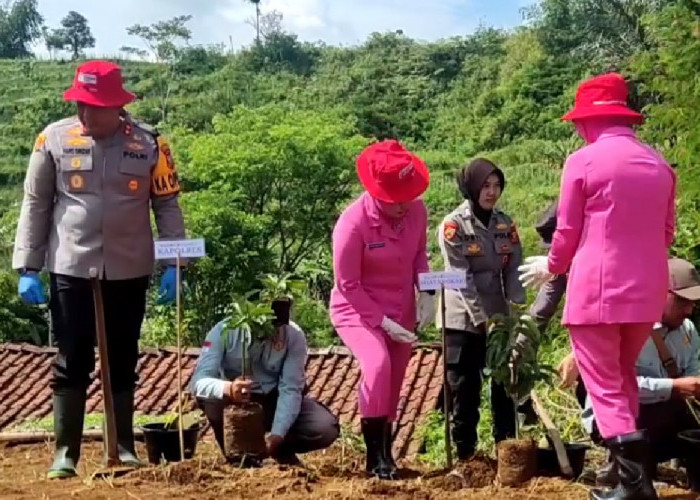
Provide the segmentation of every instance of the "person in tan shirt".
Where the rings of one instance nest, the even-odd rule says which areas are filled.
[[[178,202],[179,182],[168,144],[154,129],[134,121],[122,108],[136,97],[122,88],[121,70],[117,65],[103,61],[91,61],[78,67],[72,88],[64,93],[64,100],[77,102],[77,116],[51,123],[36,139],[24,183],[24,194],[15,241],[13,267],[20,273],[19,294],[29,304],[39,304],[46,301],[39,273],[45,267],[49,274],[51,319],[58,350],[52,364],[52,380],[56,450],[49,478],[73,477],[79,457],[87,389],[94,366],[95,327],[93,298],[89,279],[92,269],[96,270],[102,287],[107,339],[120,461],[138,466],[134,446],[132,425],[139,335],[145,311],[146,293],[154,265],[154,245],[150,219],[152,207],[160,239],[185,238],[183,216]],[[161,283],[161,303],[172,302],[175,296],[175,262],[168,262]]]
[[[445,270],[466,273],[467,288],[457,290],[445,290],[445,330],[447,377],[452,396],[453,427],[452,432],[459,460],[467,460],[475,453],[477,445],[477,427],[480,417],[481,390],[487,350],[487,321],[496,314],[511,314],[511,303],[525,303],[525,292],[518,278],[518,267],[522,262],[522,248],[514,220],[495,206],[505,187],[504,173],[488,159],[478,158],[459,169],[457,177],[458,187],[465,200],[444,218],[437,232],[438,243],[444,260]],[[506,388],[491,379],[491,411],[493,418],[493,437],[496,442],[515,436],[515,409]],[[442,320],[438,318],[437,325],[441,326]]]

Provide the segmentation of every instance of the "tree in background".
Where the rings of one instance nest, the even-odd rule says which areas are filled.
[[[129,35],[139,37],[154,57],[157,62],[166,63],[173,63],[176,59],[178,54],[181,49],[181,44],[189,42],[192,35],[191,30],[187,27],[187,23],[192,19],[192,15],[182,15],[164,21],[160,21],[148,26],[138,24],[130,26],[126,30]],[[144,53],[139,49],[135,49],[132,47],[121,47],[123,51],[135,53]]]
[[[4,6],[0,6],[0,58],[9,58],[14,59],[32,56],[29,46],[42,35],[43,18],[37,10],[37,0],[16,0],[12,2],[7,2]]]
[[[87,48],[91,48],[95,46],[95,39],[92,34],[86,18],[76,11],[70,11],[61,22],[62,28],[55,29],[50,32],[44,30],[44,37],[46,46],[49,51],[56,50],[67,50],[71,51],[72,59],[77,59],[83,54],[83,50]]]
[[[260,9],[260,0],[245,0],[245,1],[254,5],[256,14],[254,26],[256,30],[256,43],[260,45],[261,39],[261,33],[260,14],[261,16]]]
[[[153,78],[153,85],[160,103],[160,121],[165,122],[167,117],[168,107],[168,102],[176,74],[176,64],[183,49],[182,45],[188,43],[192,35],[187,23],[192,19],[192,15],[182,15],[164,21],[160,21],[148,26],[138,24],[130,26],[126,30],[129,35],[139,37],[162,68]],[[132,47],[121,47],[122,52],[144,56],[148,52]]]
[[[283,23],[283,15],[281,11],[273,10],[260,15],[255,25],[256,29],[259,29],[260,34],[264,39],[268,39],[274,35],[283,32],[282,21]],[[249,24],[252,24],[250,19]]]

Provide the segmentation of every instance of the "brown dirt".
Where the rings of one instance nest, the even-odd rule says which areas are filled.
[[[45,444],[0,448],[0,499],[32,500],[36,499],[121,500],[149,500],[157,498],[218,500],[222,498],[263,500],[276,498],[299,500],[312,498],[357,500],[361,499],[438,500],[464,499],[483,500],[505,499],[584,500],[588,498],[587,488],[582,484],[548,478],[535,478],[519,488],[502,488],[493,484],[494,462],[482,456],[456,468],[464,474],[466,484],[476,488],[463,488],[461,481],[456,483],[446,479],[443,471],[434,471],[420,463],[402,462],[401,480],[390,482],[368,479],[363,471],[364,463],[362,457],[338,446],[326,451],[301,456],[305,467],[285,467],[267,459],[259,469],[242,469],[227,463],[214,442],[198,443],[195,457],[187,462],[144,468],[120,477],[91,479],[90,474],[99,468],[102,456],[101,443],[84,443],[79,469],[81,477],[60,481],[49,481],[44,477],[52,457],[52,446]],[[660,490],[661,499],[694,500],[699,497],[679,489]],[[140,443],[137,448],[141,457],[145,457],[145,449]]]
[[[504,486],[517,486],[528,481],[534,477],[537,471],[537,446],[534,440],[524,440],[508,439],[499,443],[497,454],[498,459],[497,478],[500,484]]]
[[[224,441],[226,456],[230,461],[239,462],[247,457],[264,458],[266,451],[263,407],[255,402],[246,404],[234,404],[224,408]]]

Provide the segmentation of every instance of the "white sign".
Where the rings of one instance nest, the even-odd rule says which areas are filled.
[[[443,284],[446,289],[461,289],[466,288],[467,284],[466,276],[466,272],[443,272],[421,273],[419,275],[419,288],[422,291],[439,290]]]
[[[155,240],[155,257],[157,260],[177,258],[178,250],[181,258],[205,257],[205,243],[203,238],[198,239],[182,240]]]

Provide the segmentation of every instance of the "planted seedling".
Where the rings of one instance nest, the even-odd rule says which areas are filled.
[[[528,480],[535,475],[537,468],[537,444],[531,439],[519,439],[519,428],[520,424],[517,414],[518,403],[538,381],[550,381],[556,372],[550,365],[540,363],[537,357],[537,348],[541,339],[541,333],[531,316],[518,312],[512,315],[494,315],[489,322],[489,334],[487,342],[486,362],[487,370],[494,381],[506,387],[512,399],[514,409],[516,438],[500,442],[498,446],[498,478],[502,485],[515,486]]]
[[[224,454],[229,461],[247,465],[256,465],[265,456],[266,452],[264,417],[262,406],[254,402],[241,403],[235,402],[224,408]],[[242,337],[241,377],[246,378],[251,374],[250,347],[254,340],[260,340],[274,333],[275,328],[272,322],[274,315],[272,310],[265,302],[254,302],[249,299],[259,292],[255,291],[234,299],[228,321],[221,340],[226,345],[227,337],[230,331],[237,330]]]
[[[533,386],[540,381],[551,382],[552,378],[557,373],[551,365],[540,362],[537,356],[537,349],[541,340],[541,334],[533,318],[526,314],[505,315],[497,314],[491,318],[487,343],[486,362],[487,370],[495,381],[505,386],[513,399],[516,407],[521,398],[526,397]],[[516,430],[519,423],[516,419]]]

